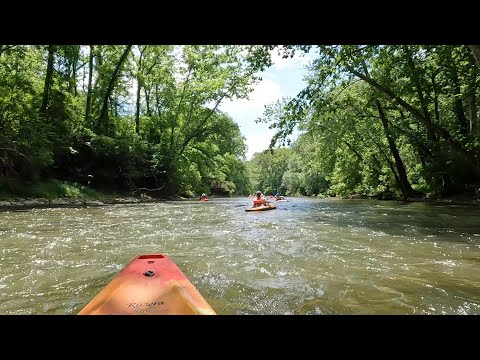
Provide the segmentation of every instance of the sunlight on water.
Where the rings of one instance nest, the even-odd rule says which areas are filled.
[[[135,256],[148,253],[165,253],[171,257],[200,291],[218,314],[480,314],[480,209],[456,206],[433,206],[392,202],[295,198],[277,204],[277,210],[247,213],[243,210],[251,204],[247,198],[214,199],[207,203],[195,201],[164,202],[152,204],[136,204],[86,208],[55,208],[0,212],[0,291],[0,314],[76,314]]]

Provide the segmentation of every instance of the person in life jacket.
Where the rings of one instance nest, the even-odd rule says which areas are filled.
[[[204,192],[203,194],[202,192],[201,198],[200,196],[200,200],[204,201],[208,201],[209,200]]]
[[[269,205],[265,198],[263,197],[261,192],[257,190],[256,195],[253,200],[253,207],[259,207],[262,205],[267,206]]]

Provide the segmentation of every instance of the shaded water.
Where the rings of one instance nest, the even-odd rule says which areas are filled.
[[[407,204],[379,201],[290,198],[288,202],[278,202],[276,210],[250,213],[244,211],[252,202],[245,198],[229,198],[203,203],[197,200],[146,204],[127,204],[87,208],[55,208],[0,212],[0,314],[76,314],[135,256],[148,253],[164,253],[170,256],[198,289],[218,314],[480,314],[480,209],[463,206],[432,206],[421,203]]]

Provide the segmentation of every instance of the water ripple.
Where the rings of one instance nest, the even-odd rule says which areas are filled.
[[[251,201],[244,198],[229,198],[203,203],[191,201],[115,205],[97,208],[54,208],[0,213],[2,250],[0,254],[0,314],[75,314],[134,257],[143,253],[166,253],[175,261],[219,314],[480,314],[480,242],[479,209],[464,207],[434,207],[423,204],[405,204],[386,202],[293,198],[288,202],[279,203],[274,211],[250,213],[244,211]]]

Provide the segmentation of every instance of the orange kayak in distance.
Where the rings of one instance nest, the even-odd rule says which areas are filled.
[[[138,255],[106,285],[77,315],[216,315],[216,313],[196,288],[170,258],[163,254]]]
[[[245,211],[263,211],[276,209],[276,205],[271,205],[267,206],[253,207],[245,209]]]

